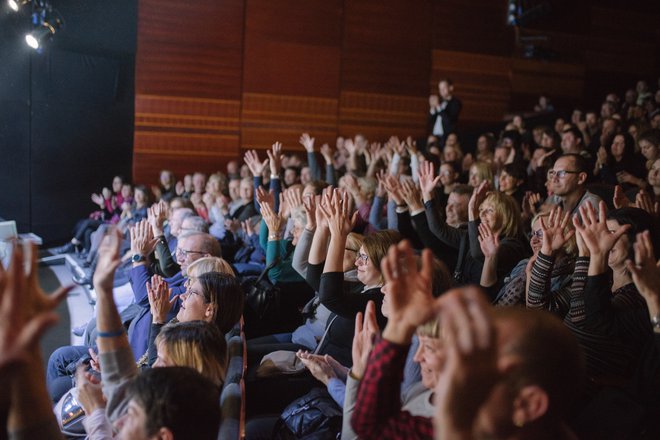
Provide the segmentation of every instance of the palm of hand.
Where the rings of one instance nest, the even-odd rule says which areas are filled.
[[[488,258],[495,256],[497,252],[499,245],[499,240],[495,235],[491,235],[491,236],[480,241],[480,245],[483,255]]]

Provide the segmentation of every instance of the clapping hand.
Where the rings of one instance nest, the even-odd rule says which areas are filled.
[[[97,294],[103,293],[112,295],[115,269],[119,266],[121,262],[119,254],[119,250],[122,239],[121,233],[116,228],[111,228],[103,239],[97,252],[98,256],[97,266],[94,272],[93,283]]]
[[[268,227],[269,235],[275,236],[275,235],[279,236],[279,234],[282,224],[282,218],[279,214],[275,213],[274,209],[267,203],[260,203],[262,218]]]
[[[355,225],[357,217],[357,210],[351,217],[352,205],[352,198],[344,191],[338,189],[334,189],[331,200],[326,204],[321,204],[321,209],[327,219],[330,232],[332,237],[346,237],[352,230]]]
[[[387,175],[384,181],[384,185],[390,199],[394,201],[398,205],[403,205],[404,203],[403,195],[401,193],[401,187],[398,179],[391,175]]]
[[[81,366],[76,369],[76,381],[77,399],[81,405],[87,416],[88,416],[97,409],[106,407],[106,400],[103,394],[100,379],[94,375],[84,370],[85,369]]]
[[[153,236],[155,237],[159,237],[163,235],[163,227],[164,223],[167,218],[169,208],[165,201],[161,200],[156,204],[152,205],[148,210],[148,221],[151,227]]]
[[[269,159],[267,159],[262,162],[259,159],[257,152],[254,150],[248,150],[244,155],[244,161],[250,170],[254,177],[261,177],[269,162]]]
[[[166,323],[167,317],[178,297],[177,295],[170,299],[172,291],[162,277],[158,275],[152,275],[151,282],[146,285],[152,318],[152,323],[162,324]]]
[[[129,229],[131,241],[131,251],[133,255],[140,255],[147,258],[154,250],[158,240],[153,236],[152,229],[150,228],[148,220],[144,219],[137,223]]]
[[[315,138],[309,137],[311,136],[307,133],[303,133],[300,138],[299,142],[305,149],[308,153],[312,153],[314,152],[314,148]]]
[[[419,189],[415,183],[412,179],[404,179],[400,186],[401,195],[411,211],[416,211],[424,208],[421,195]]]
[[[660,312],[660,261],[656,261],[652,242],[649,230],[638,234],[634,245],[635,261],[627,260],[625,265],[631,274],[636,287],[647,302],[650,311],[653,317]]]
[[[487,259],[496,257],[499,246],[499,234],[493,232],[489,226],[485,223],[480,223],[478,227],[479,235],[478,239],[482,252]]]
[[[356,315],[354,336],[352,346],[352,358],[353,364],[351,368],[352,375],[357,379],[361,379],[366,371],[367,364],[370,353],[373,348],[375,338],[381,333],[377,323],[375,305],[374,301],[368,301],[364,315],[360,312]]]
[[[274,195],[272,191],[265,191],[262,187],[258,187],[256,193],[256,199],[260,206],[263,204],[268,204],[274,210],[275,204]]]
[[[613,199],[613,204],[616,209],[624,208],[630,206],[631,202],[625,194],[620,186],[616,184]]]
[[[478,211],[479,207],[485,199],[490,188],[490,184],[488,180],[484,180],[473,192],[468,204],[468,208],[469,220],[473,221],[480,216]]]
[[[271,175],[274,176],[279,176],[280,174],[282,160],[284,157],[282,153],[282,145],[280,142],[276,142],[272,145],[271,150],[267,150],[270,165]]]
[[[313,194],[306,194],[304,198],[302,205],[306,215],[307,220],[306,225],[306,229],[310,231],[314,231],[317,225],[316,223],[317,219],[316,214],[317,209],[316,202],[316,196]]]
[[[424,161],[420,164],[419,173],[419,182],[423,197],[425,201],[431,200],[433,197],[433,192],[440,182],[440,175],[434,177],[434,166],[432,162],[428,161]]]

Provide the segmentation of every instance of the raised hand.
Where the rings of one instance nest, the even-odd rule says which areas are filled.
[[[531,191],[526,191],[522,201],[522,210],[524,217],[531,218],[537,214],[538,210],[538,205],[540,202],[541,198],[540,194],[536,193],[532,193]]]
[[[119,251],[122,239],[121,233],[116,228],[111,228],[103,239],[100,246],[97,251],[98,259],[96,268],[94,272],[93,283],[97,294],[103,293],[112,295],[115,269],[120,265],[121,261]]]
[[[272,145],[271,150],[267,150],[267,152],[270,164],[271,176],[279,176],[280,174],[282,160],[284,157],[282,153],[282,145],[280,142],[276,142]]]
[[[145,219],[137,223],[129,229],[131,241],[131,250],[132,254],[146,257],[152,253],[158,241],[154,237],[148,221]]]
[[[306,225],[306,229],[312,231],[316,230],[316,223],[317,219],[316,214],[317,209],[316,202],[316,196],[313,194],[306,194],[304,198],[302,205],[306,215],[307,220]]]
[[[254,228],[252,226],[251,221],[248,219],[241,223],[243,229],[247,237],[248,237],[252,236],[255,232]]]
[[[620,186],[616,184],[614,192],[613,201],[614,208],[618,209],[628,207],[631,205],[631,201],[629,199],[625,194]]]
[[[155,237],[159,237],[163,235],[163,227],[164,223],[167,218],[169,208],[166,202],[161,200],[156,204],[152,205],[148,210],[148,221],[151,227],[153,236]]]
[[[425,248],[422,254],[422,260],[421,271],[417,267],[417,263],[409,241],[405,240],[398,244],[390,246],[387,255],[381,260],[381,269],[389,294],[387,298],[390,308],[387,325],[383,334],[384,338],[396,343],[408,343],[416,328],[432,318],[436,309],[435,300],[432,294],[432,270],[433,258],[430,250]]]
[[[153,323],[162,324],[166,324],[167,316],[177,299],[178,295],[176,295],[170,300],[171,290],[168,285],[160,275],[153,275],[150,283],[147,283],[147,291]]]
[[[254,150],[248,150],[244,155],[244,161],[250,170],[254,177],[261,177],[269,162],[269,159],[267,159],[262,162],[259,159],[257,152]]]
[[[357,215],[356,211],[351,217],[352,205],[352,200],[344,190],[334,189],[331,200],[327,204],[322,204],[321,208],[327,220],[330,231],[332,237],[346,237],[352,230],[355,225]]]
[[[315,138],[309,137],[311,136],[307,133],[303,133],[300,138],[299,142],[305,149],[308,153],[312,153],[314,152],[314,148]]]
[[[88,352],[90,356],[90,368],[95,371],[97,372],[101,372],[100,362],[98,356],[97,352],[93,348],[89,347]]]
[[[353,363],[351,368],[351,372],[354,377],[358,379],[362,378],[366,369],[369,356],[374,344],[375,338],[380,332],[376,319],[376,313],[375,304],[372,300],[367,303],[364,315],[360,312],[356,315],[354,336],[352,346],[352,359]]]
[[[376,196],[380,198],[383,198],[388,195],[385,187],[385,181],[387,174],[386,170],[381,170],[376,173],[377,185],[376,192]]]
[[[71,287],[62,288],[50,296],[45,296],[42,290],[38,287],[36,259],[31,259],[30,272],[26,277],[24,270],[24,255],[23,246],[14,244],[11,259],[6,272],[0,263],[0,372],[5,372],[29,360],[29,356],[38,349],[38,343],[45,331],[56,323],[58,318],[54,310],[59,303],[65,298]],[[32,254],[37,255],[33,245]]]
[[[332,165],[333,163],[333,153],[331,147],[326,143],[321,146],[320,151],[326,163],[326,165]]]
[[[653,202],[649,194],[645,190],[640,190],[636,196],[635,206],[643,210],[656,217],[660,215],[660,204],[657,202]]]
[[[451,434],[471,432],[480,409],[491,393],[499,376],[497,365],[496,331],[489,311],[490,307],[479,290],[475,288],[464,288],[451,291],[443,295],[440,301],[440,320],[445,343],[446,360],[436,386],[436,425],[438,429],[437,435],[443,438],[454,438]]]
[[[491,258],[496,257],[499,246],[499,233],[494,233],[488,225],[484,223],[480,223],[478,227],[479,235],[478,239],[482,252],[486,258]]]
[[[651,316],[656,316],[660,311],[660,261],[656,261],[656,259],[649,231],[645,231],[637,235],[634,245],[635,261],[627,260],[626,265],[631,274],[636,287],[647,302]]]
[[[274,195],[272,191],[268,191],[261,187],[257,187],[256,196],[257,202],[261,205],[265,203],[269,205],[273,210],[275,205]]]
[[[419,181],[420,187],[424,200],[427,201],[433,198],[433,192],[440,182],[440,175],[434,177],[434,166],[432,162],[428,161],[424,161],[420,164],[419,171]]]
[[[99,206],[102,209],[106,208],[105,207],[105,200],[102,195],[94,193],[91,196],[91,198],[92,202]]]
[[[570,213],[563,213],[562,207],[556,207],[551,210],[550,215],[546,218],[540,217],[541,230],[543,231],[541,251],[544,254],[549,256],[554,254],[564,246],[568,240],[573,237],[575,230],[568,228],[570,217]]]
[[[327,206],[331,203],[333,191],[333,187],[329,186],[324,188],[322,192],[321,198],[316,205],[315,218],[316,216],[316,224],[317,228],[324,229],[329,227],[328,220],[322,207],[323,206]]]
[[[265,203],[260,203],[261,211],[263,220],[266,224],[269,232],[269,236],[273,236],[279,238],[279,235],[283,220],[281,216],[274,212],[273,208],[269,204]]]
[[[422,198],[419,189],[415,183],[412,179],[406,179],[400,184],[401,191],[401,195],[411,211],[423,210],[424,206],[422,202]]]
[[[440,104],[439,96],[434,94],[433,94],[429,96],[429,105],[431,110],[435,110]]]
[[[391,175],[387,175],[384,181],[384,185],[390,199],[394,201],[398,205],[403,205],[404,201],[403,197],[401,193],[401,189],[400,184],[397,178]]]
[[[284,190],[285,200],[289,208],[289,216],[291,215],[294,208],[304,205],[303,204],[302,187],[298,186]]]
[[[485,199],[490,188],[490,183],[485,179],[473,192],[468,204],[468,208],[469,220],[472,221],[476,220],[479,216],[478,210],[480,205]]]
[[[606,205],[602,200],[599,204],[599,212],[597,213],[591,204],[587,203],[579,207],[580,214],[582,218],[581,223],[576,215],[573,219],[574,226],[580,233],[585,244],[589,250],[592,257],[599,255],[604,255],[608,253],[617,241],[630,227],[630,225],[622,225],[615,231],[610,231],[606,222]]]

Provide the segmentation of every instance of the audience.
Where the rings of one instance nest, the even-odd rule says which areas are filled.
[[[6,391],[0,399],[0,409],[9,438],[60,438],[51,407],[73,387],[85,415],[83,425],[92,439],[129,438],[218,438],[221,395],[237,393],[246,405],[248,439],[283,437],[282,410],[312,395],[322,395],[344,419],[316,434],[354,438],[654,438],[659,434],[660,378],[660,265],[653,251],[660,248],[660,160],[656,95],[644,80],[623,96],[609,92],[597,112],[582,107],[561,115],[544,95],[535,115],[546,125],[515,115],[499,134],[482,133],[474,146],[459,137],[461,102],[454,96],[452,81],[443,78],[429,101],[429,137],[425,146],[410,138],[371,142],[362,133],[315,150],[315,139],[305,132],[299,139],[305,154],[285,153],[278,141],[260,157],[256,151],[246,151],[243,168],[233,159],[224,173],[193,172],[178,182],[172,172],[163,169],[157,186],[130,185],[119,176],[91,198],[99,209],[76,225],[73,239],[58,251],[77,253],[86,260],[97,298],[96,318],[87,325],[88,345],[55,349],[45,372],[39,354],[39,338],[56,319],[53,311],[68,289],[47,297],[37,285],[35,248],[30,250],[27,276],[21,269],[27,247],[14,245],[10,267],[0,269],[0,367]],[[125,289],[134,303],[124,310],[116,298]],[[272,315],[255,315],[255,295]],[[267,363],[280,358],[288,360],[266,375]],[[304,415],[303,425],[326,416]]]

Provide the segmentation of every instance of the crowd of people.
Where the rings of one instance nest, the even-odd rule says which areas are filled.
[[[441,439],[504,438],[657,438],[660,431],[660,265],[654,252],[660,250],[660,95],[642,81],[622,95],[608,94],[599,111],[575,109],[568,119],[541,108],[556,120],[551,125],[526,127],[524,118],[516,116],[498,133],[482,133],[471,149],[457,135],[461,105],[448,78],[429,99],[429,138],[391,138],[381,144],[359,135],[319,146],[309,133],[299,137],[306,156],[285,152],[278,141],[263,153],[249,151],[210,177],[198,171],[178,181],[171,171],[162,170],[158,186],[131,186],[120,176],[91,199],[98,209],[76,224],[72,240],[57,252],[77,252],[90,274],[75,281],[93,286],[97,299],[94,316],[82,331],[85,345],[60,347],[49,358],[45,372],[39,349],[40,335],[56,321],[54,310],[69,288],[47,295],[38,286],[35,248],[16,244],[10,267],[0,272],[0,378],[3,382],[0,409],[10,439],[87,436],[91,439],[222,438],[221,393],[235,381],[229,344],[237,335],[244,339],[246,356],[238,374],[244,389],[245,438]],[[77,434],[67,428],[76,417],[82,420]]]

